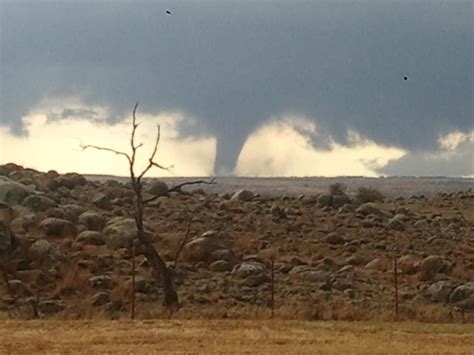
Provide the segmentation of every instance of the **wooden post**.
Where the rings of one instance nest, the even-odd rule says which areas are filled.
[[[275,258],[273,254],[271,257],[271,317],[273,320],[274,316],[274,295],[275,291],[274,284],[274,264]]]
[[[131,320],[135,320],[135,297],[136,299],[135,290],[135,277],[136,269],[135,260],[136,252],[135,247],[135,243],[133,243],[132,250],[132,281],[131,300]]]
[[[399,317],[399,306],[398,287],[398,274],[397,257],[395,257],[394,262],[394,291],[395,297],[394,301],[395,305],[395,317],[397,321]]]

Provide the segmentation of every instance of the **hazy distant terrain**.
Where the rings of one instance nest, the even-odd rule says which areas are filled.
[[[376,188],[388,197],[401,196],[422,195],[431,196],[440,192],[451,192],[464,191],[470,188],[474,188],[474,178],[424,177],[399,177],[377,178],[355,177],[277,177],[265,178],[243,177],[217,177],[215,185],[195,185],[188,188],[192,189],[201,188],[205,191],[218,193],[233,192],[240,189],[248,189],[256,193],[267,195],[297,195],[304,194],[309,195],[327,191],[329,186],[336,182],[343,182],[348,188],[348,193],[355,192],[360,186]],[[209,179],[201,177],[168,177],[159,179],[171,186],[188,181]],[[102,175],[85,175],[87,179],[102,181],[112,179],[124,182],[128,181],[129,177],[122,177]]]

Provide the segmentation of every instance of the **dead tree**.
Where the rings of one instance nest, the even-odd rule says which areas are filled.
[[[163,166],[155,162],[155,157],[160,139],[160,126],[157,124],[157,135],[152,153],[148,160],[148,164],[140,174],[135,174],[135,167],[137,150],[144,145],[142,143],[136,144],[135,139],[136,131],[139,125],[136,120],[136,113],[139,103],[137,102],[134,107],[132,115],[131,150],[131,154],[115,150],[110,148],[91,145],[82,145],[83,150],[90,148],[113,153],[125,157],[129,164],[129,170],[132,187],[135,196],[134,203],[135,220],[137,229],[137,239],[143,247],[145,256],[152,269],[154,277],[161,283],[164,294],[164,306],[171,310],[177,309],[179,305],[178,295],[173,280],[173,274],[153,245],[151,241],[146,235],[144,225],[144,208],[147,201],[144,201],[142,190],[143,185],[142,180],[147,172],[154,167],[169,171],[169,168]]]

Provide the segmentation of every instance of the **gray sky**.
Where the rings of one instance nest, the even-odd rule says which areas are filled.
[[[273,117],[288,113],[302,115],[313,120],[319,129],[312,142],[316,147],[326,147],[329,136],[342,144],[347,143],[348,129],[380,144],[400,147],[409,152],[405,157],[388,164],[380,173],[412,175],[474,175],[472,141],[461,144],[449,159],[437,157],[439,137],[454,131],[469,133],[474,130],[473,1],[374,1],[223,0],[169,1],[19,1],[0,0],[0,90],[0,125],[8,126],[15,134],[22,134],[21,118],[46,97],[78,96],[89,105],[104,105],[111,109],[110,121],[130,111],[136,100],[140,100],[142,110],[152,113],[176,109],[196,118],[196,125],[179,127],[181,136],[211,134],[217,137],[216,172],[231,171],[243,144],[251,133]],[[172,17],[165,14],[166,8],[173,12]]]

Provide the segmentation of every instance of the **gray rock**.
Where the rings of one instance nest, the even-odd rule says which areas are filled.
[[[367,269],[380,269],[382,265],[382,262],[380,258],[376,258],[366,264],[365,267]]]
[[[364,264],[367,262],[365,258],[359,255],[352,255],[345,260],[345,263],[351,265],[355,266],[359,266]]]
[[[247,202],[253,200],[254,196],[253,192],[252,192],[248,190],[242,189],[233,194],[231,200],[239,200],[245,202]]]
[[[380,216],[384,214],[383,213],[379,206],[376,203],[370,202],[366,203],[365,203],[358,207],[356,211],[357,213],[365,216],[371,214]]]
[[[8,226],[10,225],[14,218],[14,210],[8,204],[1,202],[0,203],[0,223],[2,223]]]
[[[420,281],[426,281],[431,280],[438,273],[444,273],[448,272],[451,264],[439,256],[431,255],[422,260],[419,266],[420,272]]]
[[[79,205],[75,204],[68,204],[66,205],[61,206],[61,208],[64,212],[67,219],[72,222],[75,223],[78,219],[79,216],[87,210],[83,207]]]
[[[449,302],[454,303],[456,303],[464,301],[471,298],[474,298],[474,282],[472,281],[471,281],[461,285],[454,289],[454,290],[449,297]]]
[[[251,261],[247,261],[249,262],[244,262],[238,265],[233,269],[232,273],[236,275],[237,276],[244,278],[252,275],[256,275],[267,272],[268,270],[265,264],[259,263],[261,262]]]
[[[453,289],[454,285],[451,281],[444,280],[442,281],[438,281],[434,283],[428,287],[427,292],[428,295],[432,301],[437,302],[446,303],[450,294]]]
[[[397,261],[397,267],[402,270],[403,273],[408,274],[413,274],[417,272],[418,268],[417,261],[415,257],[411,255],[407,255],[400,257]]]
[[[63,186],[69,189],[73,189],[77,186],[82,186],[86,185],[87,181],[84,177],[76,173],[69,173],[62,175],[55,178],[55,179],[59,186]]]
[[[231,265],[228,261],[222,260],[218,260],[211,263],[210,267],[210,271],[211,270],[215,272],[222,272],[231,271],[232,269],[232,263]]]
[[[54,255],[57,253],[56,248],[53,244],[48,241],[44,239],[41,239],[34,242],[30,247],[28,251],[28,255],[31,260],[35,260],[40,262],[40,264],[46,261],[52,260]]]
[[[40,227],[46,237],[60,237],[62,238],[71,236],[74,237],[77,235],[77,230],[74,224],[67,220],[56,218],[47,218],[40,223]]]
[[[21,184],[8,179],[1,181],[0,179],[0,202],[6,203],[10,205],[15,205],[19,204],[29,195],[33,194],[34,191]]]
[[[105,244],[104,236],[100,232],[89,230],[87,230],[82,232],[77,236],[76,241],[80,243],[92,245],[100,246]]]
[[[111,210],[112,206],[110,198],[104,193],[100,192],[96,194],[95,194],[93,198],[92,199],[92,203],[97,207],[101,209]]]
[[[292,270],[288,274],[293,275],[303,280],[316,283],[323,282],[327,282],[329,278],[327,273],[310,266],[304,265],[300,265],[292,268]]]
[[[105,227],[102,232],[104,236],[107,245],[115,249],[124,248],[129,248],[132,246],[132,242],[136,240],[137,232],[136,223],[133,218],[121,217],[117,217],[108,221]],[[150,231],[150,228],[145,225],[146,230]]]
[[[45,196],[37,194],[32,194],[28,196],[22,201],[22,205],[36,212],[43,211],[47,210],[48,208],[55,207],[58,205],[55,201]]]
[[[220,257],[214,253],[219,250],[227,250],[226,246],[221,241],[218,235],[215,231],[207,231],[197,238],[192,240],[185,245],[183,249],[183,258],[191,262],[203,262],[210,263],[217,260],[213,258]],[[219,252],[222,253],[227,253],[225,252]]]
[[[342,237],[335,233],[330,233],[325,239],[325,240],[327,243],[335,245],[336,244],[342,244],[346,241]]]
[[[397,214],[389,220],[388,225],[391,229],[398,230],[404,230],[405,228],[406,223],[408,219],[408,218],[406,215],[402,214],[398,213],[400,214]]]
[[[261,286],[261,285],[270,281],[270,277],[263,273],[261,274],[253,275],[249,276],[242,282],[242,286],[251,287],[256,287]]]
[[[78,217],[78,223],[81,224],[85,225],[89,230],[97,231],[101,231],[104,227],[106,222],[104,217],[98,213],[92,211],[88,211],[83,213]]]

